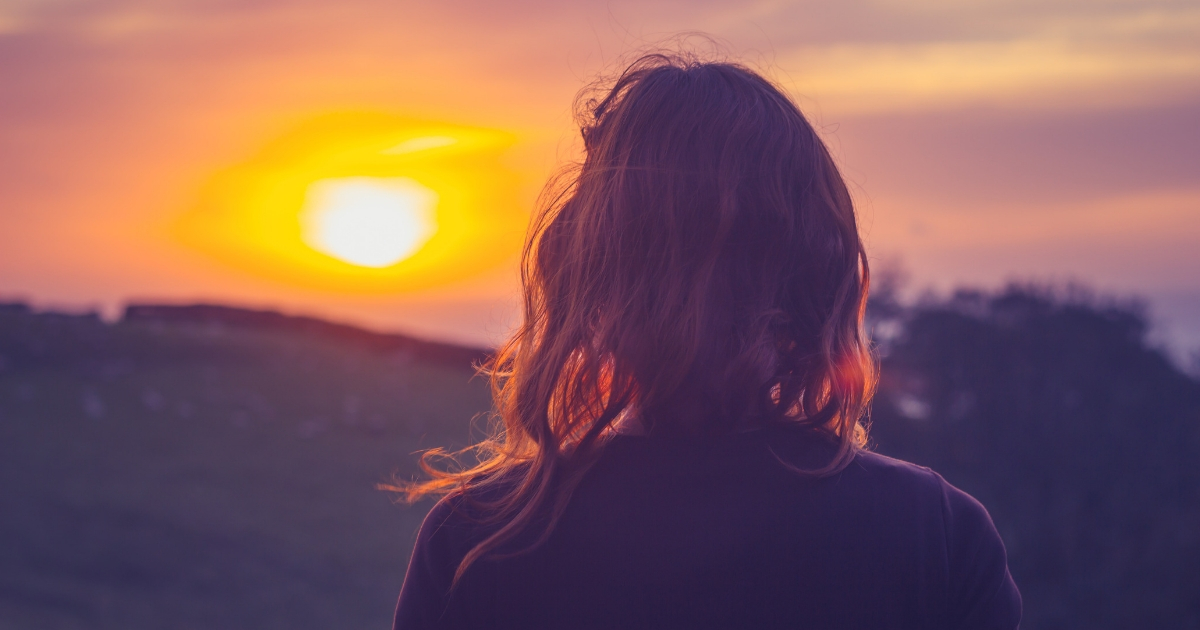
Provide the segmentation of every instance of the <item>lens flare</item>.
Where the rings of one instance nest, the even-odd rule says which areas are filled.
[[[437,230],[436,215],[437,193],[408,178],[384,178],[352,177],[316,181],[307,188],[304,207],[300,215],[302,229],[301,238],[313,249],[354,265],[377,268],[391,266],[411,256],[427,242]]]

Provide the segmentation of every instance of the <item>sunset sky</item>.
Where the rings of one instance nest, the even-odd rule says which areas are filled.
[[[1181,352],[1200,347],[1200,8],[1196,0],[906,0],[774,1],[352,0],[0,0],[0,299],[25,299],[40,307],[116,310],[126,301],[212,301],[315,315],[446,340],[492,344],[514,321],[515,257],[529,209],[548,174],[579,151],[570,111],[575,93],[638,48],[687,30],[715,36],[730,56],[765,72],[790,91],[831,146],[853,188],[870,253],[878,266],[904,268],[910,290],[997,286],[1009,280],[1082,281],[1101,291],[1148,298],[1159,334]],[[385,239],[350,263],[338,259],[337,221],[368,215],[333,206],[350,199],[413,210],[381,219],[414,231],[410,244],[396,247]]]

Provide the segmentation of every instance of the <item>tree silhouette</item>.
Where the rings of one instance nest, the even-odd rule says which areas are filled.
[[[990,510],[1009,550],[1010,566],[1026,600],[1026,628],[1200,628],[1200,386],[1146,343],[1146,322],[1139,304],[1100,300],[1082,290],[1012,286],[995,294],[963,290],[944,300],[929,299],[903,310],[887,292],[873,302],[872,326],[890,323],[899,332],[886,342],[879,397],[873,411],[873,438],[880,452],[929,466],[981,500]]]

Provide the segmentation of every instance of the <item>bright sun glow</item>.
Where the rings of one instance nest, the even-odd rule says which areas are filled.
[[[438,194],[410,178],[349,177],[319,180],[308,187],[300,217],[303,241],[313,249],[353,265],[376,268],[389,267],[413,255],[433,236],[437,229],[436,214]]]
[[[340,294],[399,294],[450,285],[511,262],[522,246],[531,201],[522,192],[533,173],[517,173],[504,161],[517,136],[504,131],[418,120],[374,112],[337,112],[315,116],[267,143],[251,158],[215,173],[202,190],[195,206],[172,226],[178,239],[240,270],[282,282]]]
[[[400,155],[449,146],[457,143],[456,139],[444,136],[425,136],[410,139],[382,151],[383,154],[390,155]]]

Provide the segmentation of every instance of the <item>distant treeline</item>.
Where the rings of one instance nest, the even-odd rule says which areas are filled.
[[[487,353],[298,317],[218,306],[130,306],[119,323],[0,305],[0,471],[6,475],[0,511],[0,626],[83,628],[186,626],[249,628],[286,622],[290,628],[384,627],[421,510],[392,507],[373,485],[391,473],[412,474],[414,450],[469,441],[471,417],[487,410],[487,388],[469,372]],[[1200,628],[1200,385],[1148,343],[1146,321],[1137,305],[1090,296],[1083,291],[1020,287],[900,304],[886,286],[872,297],[868,322],[881,358],[881,384],[871,416],[872,449],[932,468],[986,504],[1009,550],[1011,570],[1026,599],[1026,629]]]
[[[873,298],[871,323],[879,338],[883,377],[872,415],[872,439],[880,452],[928,466],[980,499],[990,510],[1009,551],[1011,569],[1026,601],[1026,628],[1200,628],[1200,385],[1146,342],[1147,323],[1137,304],[1101,299],[1079,290],[1014,287],[995,293],[961,291],[947,298],[902,307],[886,290]]]

